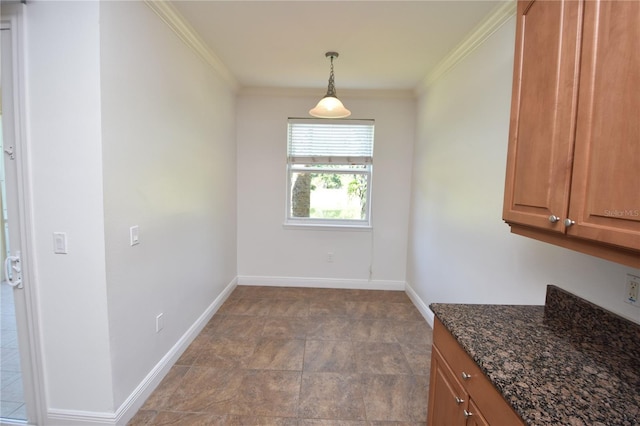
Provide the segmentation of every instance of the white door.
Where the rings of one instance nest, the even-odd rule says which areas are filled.
[[[33,349],[33,317],[30,310],[31,302],[35,296],[29,286],[27,270],[28,257],[23,243],[25,211],[20,170],[25,163],[22,157],[19,117],[16,71],[17,54],[16,31],[16,18],[5,16],[5,7],[3,5],[1,25],[1,77],[2,101],[0,152],[3,160],[0,164],[0,189],[2,205],[2,234],[4,241],[3,265],[2,314],[4,331],[0,339],[3,345],[2,373],[4,380],[0,394],[2,401],[2,423],[27,422],[31,424],[38,424],[38,413],[36,401],[36,367]],[[9,305],[12,298],[13,306]],[[11,327],[16,327],[12,333]]]

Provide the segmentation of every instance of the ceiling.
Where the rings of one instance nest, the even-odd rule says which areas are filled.
[[[341,89],[368,90],[412,90],[419,86],[433,68],[502,2],[485,0],[451,0],[377,1],[365,0],[343,1],[311,1],[175,0],[171,2],[243,88],[326,88],[330,63],[324,53],[328,51],[337,51],[341,55],[334,61],[336,85],[339,94]]]

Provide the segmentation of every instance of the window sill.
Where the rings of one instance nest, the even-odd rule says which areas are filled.
[[[330,231],[346,231],[365,232],[370,232],[374,228],[370,225],[344,225],[322,224],[300,223],[283,223],[283,229],[300,230],[307,230]]]

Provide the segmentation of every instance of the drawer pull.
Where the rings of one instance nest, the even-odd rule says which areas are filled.
[[[469,417],[473,416],[473,413],[470,412],[466,410],[462,411],[464,412],[464,416],[465,418],[469,418]]]
[[[456,396],[455,399],[456,404],[460,405],[460,404],[464,403],[464,400]]]
[[[467,373],[463,371],[461,375],[463,380],[467,380],[471,378],[471,377],[472,376]]]

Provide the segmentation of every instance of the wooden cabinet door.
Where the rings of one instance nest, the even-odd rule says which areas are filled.
[[[469,401],[467,413],[468,412],[467,422],[465,426],[490,426],[488,421],[483,417],[481,412],[475,403],[471,398]]]
[[[467,397],[463,389],[458,383],[436,347],[433,347],[431,367],[430,389],[429,394],[427,426],[465,426],[464,409],[467,403]]]
[[[565,229],[563,222],[568,209],[577,96],[579,37],[582,8],[582,2],[570,1],[519,0],[517,9],[516,42],[510,128],[503,219],[508,222],[537,227],[564,233]],[[558,221],[551,223],[549,216],[558,216]]]
[[[569,216],[576,223],[567,229],[568,234],[634,249],[640,251],[640,1],[587,1],[584,7],[584,26],[574,165]]]

